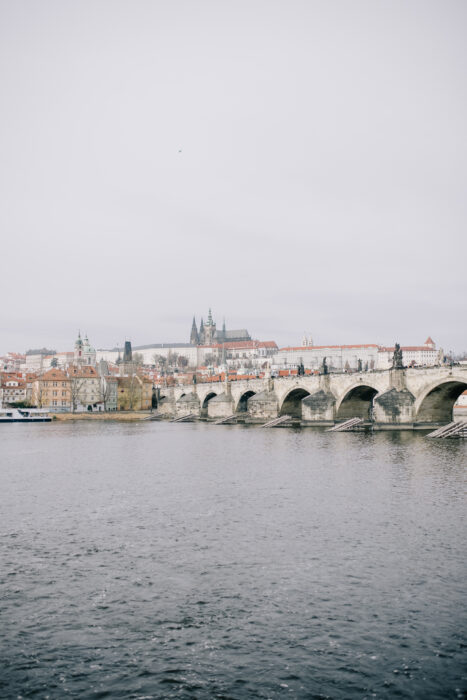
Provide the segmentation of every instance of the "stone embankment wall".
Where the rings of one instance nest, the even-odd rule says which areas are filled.
[[[108,420],[125,422],[126,421],[132,422],[141,420],[151,415],[150,411],[124,412],[108,411],[110,412],[99,412],[93,413],[89,412],[75,413],[65,413],[51,414],[52,418],[59,421],[82,420]]]

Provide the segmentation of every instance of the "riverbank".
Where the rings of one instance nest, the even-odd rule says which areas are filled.
[[[129,421],[131,422],[143,420],[152,414],[150,411],[133,411],[123,412],[103,412],[93,413],[89,412],[77,413],[61,413],[51,414],[53,420],[63,421],[78,420],[109,420],[122,422]]]

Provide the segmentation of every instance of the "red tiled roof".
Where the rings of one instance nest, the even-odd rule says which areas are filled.
[[[53,368],[42,374],[40,378],[43,380],[67,380],[68,378],[64,371],[56,368]]]
[[[277,347],[277,344],[273,341],[244,340],[246,341],[234,341],[222,343],[214,344],[207,346],[200,346],[201,348],[220,349],[224,348],[227,349],[253,349],[263,347]]]
[[[83,367],[75,366],[70,366],[68,370],[69,375],[77,377],[86,378],[93,377],[98,377],[98,374],[95,368],[91,366],[81,366]]]
[[[433,348],[430,348],[425,345],[423,346],[401,346],[401,351],[416,351],[433,352],[437,352],[437,350]],[[395,347],[380,347],[378,351],[381,352],[394,352]]]
[[[360,344],[358,345],[335,345],[315,346],[317,345],[309,346],[305,346],[285,347],[280,349],[280,352],[285,351],[303,351],[320,349],[349,349],[372,348],[378,348],[378,345],[374,344]]]

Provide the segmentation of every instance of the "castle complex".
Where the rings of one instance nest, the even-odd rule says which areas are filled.
[[[215,322],[213,321],[211,309],[209,309],[207,322],[205,324],[201,317],[200,325],[198,330],[195,318],[194,316],[190,336],[190,345],[202,345],[206,346],[228,342],[237,342],[250,341],[251,337],[246,329],[232,330],[226,330],[225,319],[223,323],[222,330],[218,330]]]

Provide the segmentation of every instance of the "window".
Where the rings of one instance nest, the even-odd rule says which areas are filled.
[[[52,384],[54,387],[58,386],[58,384],[55,380]]]
[[[53,406],[57,406],[58,404],[59,403],[55,400],[51,403],[53,403]]]
[[[58,394],[58,392],[57,391],[53,391],[53,396],[57,396]]]
[[[62,391],[62,397],[65,396],[66,396],[66,391]]]
[[[66,406],[67,402],[62,400],[61,404],[62,406]]]
[[[65,386],[66,384],[63,380],[62,382],[62,386]]]

